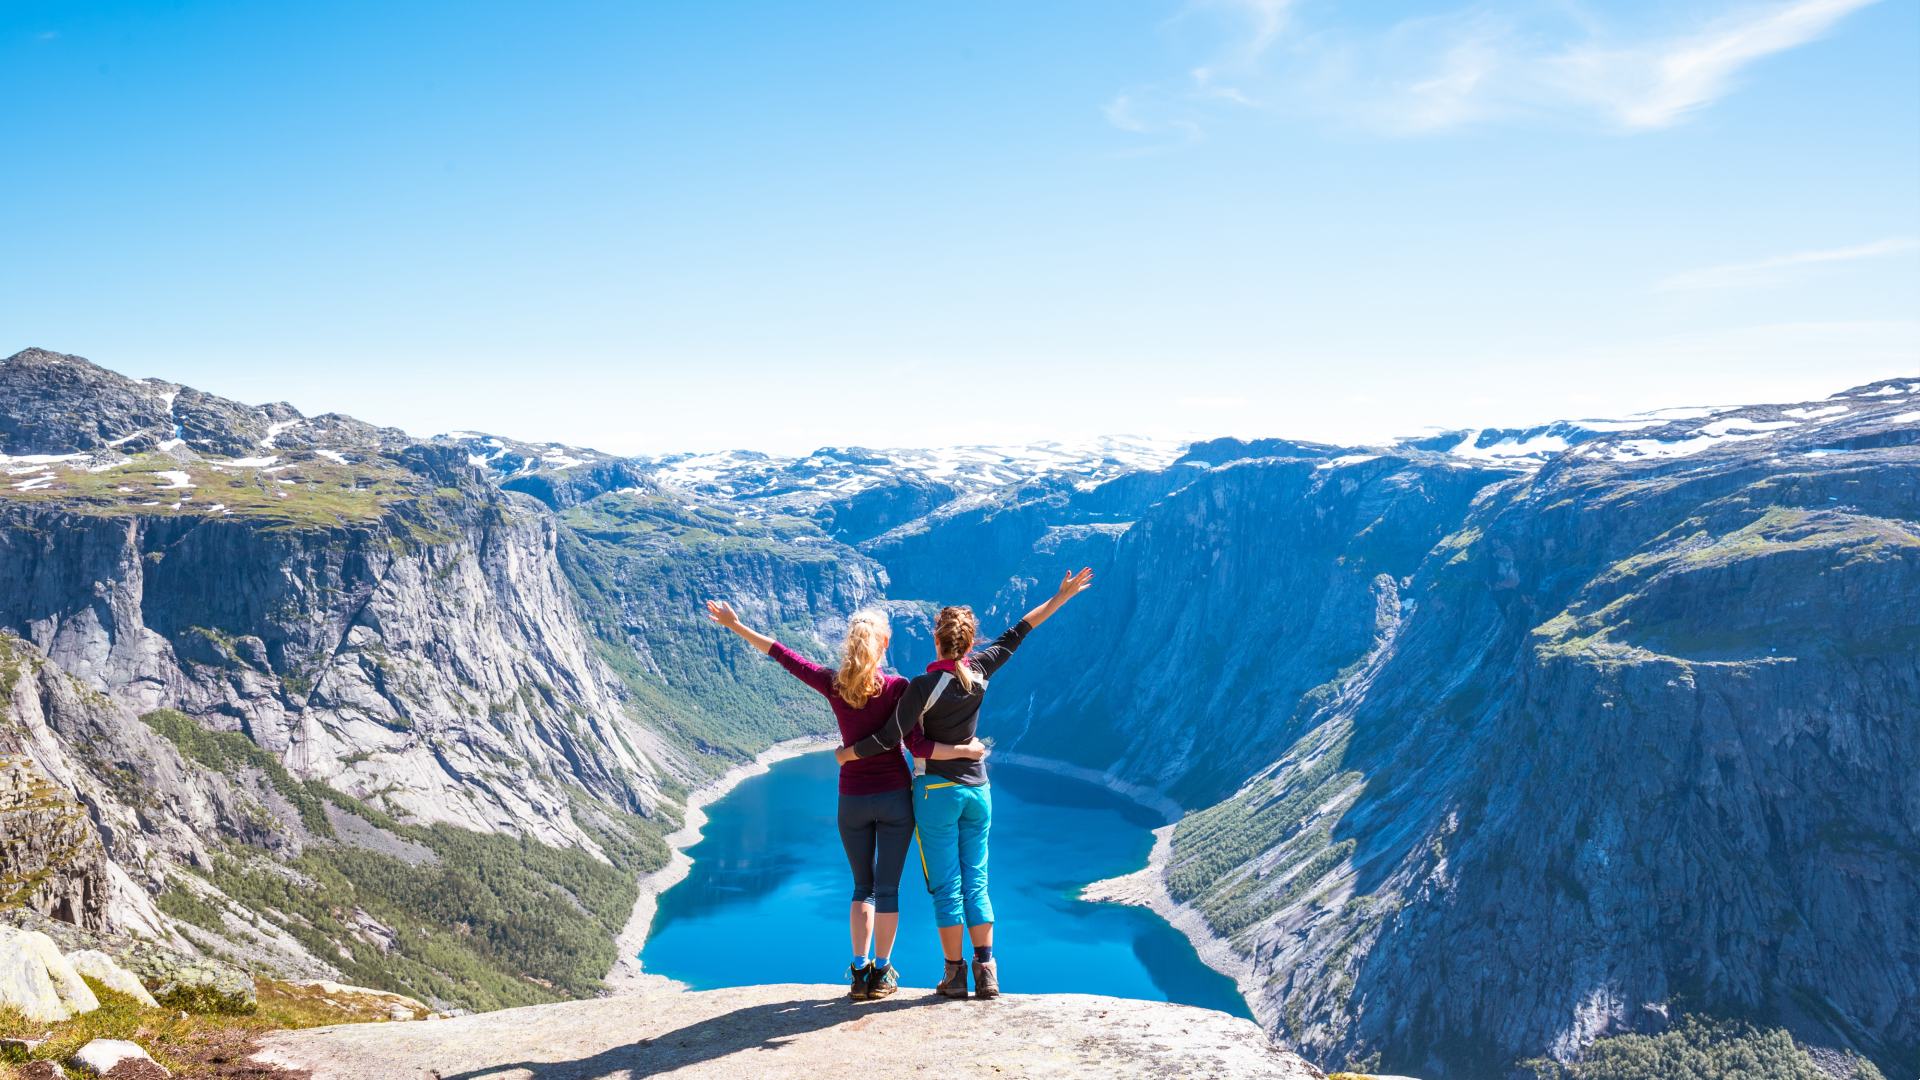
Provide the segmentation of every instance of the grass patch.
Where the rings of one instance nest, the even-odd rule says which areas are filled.
[[[37,1060],[63,1062],[95,1038],[124,1039],[139,1043],[162,1065],[181,1077],[203,1074],[208,1063],[244,1056],[244,1046],[258,1035],[267,1031],[389,1019],[384,1007],[375,1008],[371,999],[334,1002],[315,988],[273,980],[256,980],[260,1009],[250,1016],[195,1013],[174,1007],[144,1008],[134,999],[87,979],[102,1004],[99,1009],[52,1025],[28,1020],[13,1008],[0,1008],[0,1037],[47,1039],[29,1056],[16,1056],[13,1063]]]
[[[0,500],[27,505],[54,506],[84,514],[106,516],[135,513],[228,516],[285,528],[330,528],[346,522],[378,521],[390,506],[422,495],[423,482],[402,467],[378,458],[347,465],[316,456],[272,468],[235,466],[217,459],[183,462],[163,454],[148,453],[99,472],[55,466],[46,475],[52,480],[28,492],[11,485],[0,486]],[[187,486],[180,486],[170,474],[185,474]]]

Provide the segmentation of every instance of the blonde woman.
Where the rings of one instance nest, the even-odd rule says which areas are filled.
[[[851,998],[861,1000],[886,997],[898,989],[898,974],[889,960],[897,934],[899,881],[913,833],[912,772],[902,754],[895,752],[841,764],[839,779],[838,826],[854,878],[849,926],[853,958],[848,974]],[[858,611],[849,621],[837,671],[813,663],[769,637],[744,626],[728,602],[707,601],[708,617],[775,661],[801,681],[826,697],[838,724],[843,746],[864,740],[889,721],[908,681],[881,671],[891,634],[885,613],[875,610]],[[980,759],[986,748],[976,739],[954,747],[918,738],[907,741],[908,748],[923,759]]]

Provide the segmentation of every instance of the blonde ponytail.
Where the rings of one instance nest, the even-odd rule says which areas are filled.
[[[890,625],[884,612],[874,610],[858,611],[850,618],[842,650],[842,662],[834,677],[833,688],[840,698],[855,709],[863,708],[881,689],[883,681],[880,671],[890,633]]]
[[[935,644],[940,659],[955,662],[955,676],[964,693],[973,693],[976,676],[968,659],[977,633],[978,623],[972,608],[965,606],[950,606],[941,609],[936,619],[934,631]]]

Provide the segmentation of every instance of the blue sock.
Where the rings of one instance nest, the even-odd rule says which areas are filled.
[[[877,970],[885,971],[890,965],[890,958],[885,956],[875,957],[874,964]]]
[[[973,954],[975,962],[987,962],[992,960],[992,946],[987,946],[975,945],[973,948]]]
[[[856,969],[863,968],[867,965],[868,959],[864,956],[857,955],[853,957],[851,966]]]

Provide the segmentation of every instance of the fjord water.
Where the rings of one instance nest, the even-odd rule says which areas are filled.
[[[1090,993],[1168,1001],[1250,1015],[1230,980],[1204,965],[1183,936],[1145,909],[1082,902],[1076,897],[1085,884],[1144,866],[1158,817],[1110,791],[1034,769],[990,763],[994,817],[990,843],[991,889],[997,922],[995,949],[1006,991]],[[851,883],[835,824],[837,767],[829,754],[813,753],[776,764],[764,775],[750,778],[712,807],[702,841],[688,851],[695,862],[687,879],[664,894],[642,958],[646,969],[701,989],[758,983],[839,981],[849,958],[846,919]],[[894,959],[909,986],[930,986],[938,979],[940,958],[917,849],[910,851],[901,890],[901,933]]]

